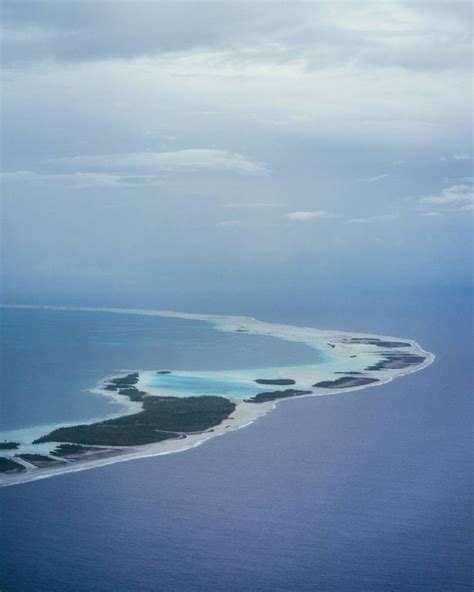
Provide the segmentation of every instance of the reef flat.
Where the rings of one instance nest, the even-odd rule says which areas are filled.
[[[20,455],[15,456],[15,458],[25,461],[33,465],[34,466],[39,468],[50,465],[52,463],[56,463],[59,461],[51,456],[40,454],[33,453],[27,454],[29,453],[25,453]]]

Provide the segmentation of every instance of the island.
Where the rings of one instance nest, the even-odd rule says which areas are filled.
[[[346,388],[351,388],[361,386],[365,386],[374,383],[379,382],[379,380],[374,378],[364,377],[345,376],[334,380],[321,381],[313,385],[316,388],[327,388],[331,389]]]
[[[293,385],[295,384],[295,380],[291,379],[256,379],[254,382],[258,384],[267,385]]]
[[[411,347],[411,344],[407,342],[397,341],[389,341],[377,338],[369,338],[365,337],[363,338],[354,338],[344,339],[343,343],[357,344],[368,345],[373,345],[387,349],[392,348],[402,348]]]
[[[108,446],[135,446],[159,442],[165,440],[186,437],[187,434],[199,433],[218,425],[234,411],[236,404],[225,398],[217,396],[174,397],[146,396],[143,400],[143,410],[137,413],[95,423],[55,429],[51,432],[37,439],[32,443],[57,442],[65,442],[73,444]]]
[[[138,390],[135,385],[139,382],[139,373],[132,373],[125,376],[109,379],[103,387],[104,390],[118,392],[119,395],[127,396],[132,401],[140,402],[148,393]],[[158,372],[161,373],[169,373],[167,372]]]
[[[84,454],[89,451],[99,451],[104,449],[96,447],[86,447],[81,445],[75,444],[69,444],[60,444],[54,449],[52,453],[54,456],[61,457],[65,456],[65,457],[74,455]]]
[[[416,354],[408,353],[396,353],[386,352],[381,360],[365,368],[366,371],[373,371],[388,370],[403,369],[412,366],[417,366],[421,364],[425,361],[425,357]]]
[[[139,373],[135,372],[129,374],[125,376],[121,376],[114,378],[108,380],[104,388],[107,390],[116,391],[122,388],[129,388],[133,386],[138,383],[139,379]]]
[[[0,457],[0,473],[15,473],[22,472],[26,470],[24,466],[8,458],[4,457]]]
[[[19,447],[19,443],[17,442],[10,442],[6,441],[4,442],[0,442],[0,450],[15,449],[16,449]]]
[[[312,394],[312,391],[304,390],[287,389],[282,391],[272,391],[259,393],[252,397],[243,401],[250,403],[264,403],[270,401],[281,399],[288,398],[310,394]]]

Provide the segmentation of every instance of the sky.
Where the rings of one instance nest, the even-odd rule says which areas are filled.
[[[292,296],[309,300],[320,291],[470,284],[473,276],[472,7],[470,2],[413,1],[213,2],[2,0],[2,294],[3,301],[187,308],[224,306],[226,299]]]

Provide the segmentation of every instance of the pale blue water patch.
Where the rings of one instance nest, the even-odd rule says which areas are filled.
[[[164,374],[151,375],[146,381],[146,386],[150,387],[158,392],[161,391],[171,394],[183,396],[216,395],[222,395],[237,398],[244,398],[269,389],[282,388],[273,386],[264,385],[260,385],[248,380],[240,380],[236,377],[223,375],[222,373],[196,375],[181,373]]]

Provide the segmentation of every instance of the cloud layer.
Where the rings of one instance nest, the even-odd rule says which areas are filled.
[[[65,4],[50,0],[5,0],[3,4],[4,40],[4,59],[14,62],[52,58],[69,61],[127,58],[200,50],[228,49],[246,51],[249,59],[288,61],[304,60],[309,68],[322,68],[339,64],[353,63],[392,68],[402,67],[419,69],[456,68],[470,63],[470,3],[458,1],[450,4],[400,1],[378,2],[323,1],[293,5],[285,2],[259,3],[172,2],[166,1],[153,3],[141,1],[112,3],[107,1],[85,0]],[[100,22],[100,34],[96,33]]]
[[[420,199],[420,203],[423,204],[445,206],[463,210],[472,210],[474,206],[474,188],[472,185],[458,184],[449,187],[442,190],[440,194],[435,195],[425,196]]]
[[[289,213],[286,216],[289,220],[301,222],[305,222],[325,217],[327,216],[326,212],[321,210],[316,211],[297,211]]]
[[[268,170],[260,163],[250,161],[242,155],[223,150],[205,149],[188,149],[170,152],[147,152],[89,155],[57,158],[50,161],[51,164],[85,170],[95,169],[116,171],[120,170],[131,171],[145,171],[153,173],[164,172],[177,172],[218,171],[252,175],[268,174]]]
[[[161,289],[183,295],[192,284],[200,292],[218,293],[218,286],[272,286],[276,277],[291,281],[280,270],[292,270],[296,286],[303,270],[311,270],[312,280],[354,281],[367,286],[378,273],[380,282],[417,282],[423,277],[471,281],[472,141],[471,2],[384,1],[240,2],[109,0],[4,0],[2,7],[2,133],[3,147],[2,262],[4,282],[16,289],[54,291],[56,277],[65,293],[110,294],[110,285],[125,289],[124,269],[133,270],[134,295],[148,293],[154,307]],[[68,267],[83,271],[90,281],[82,286],[65,280]]]

